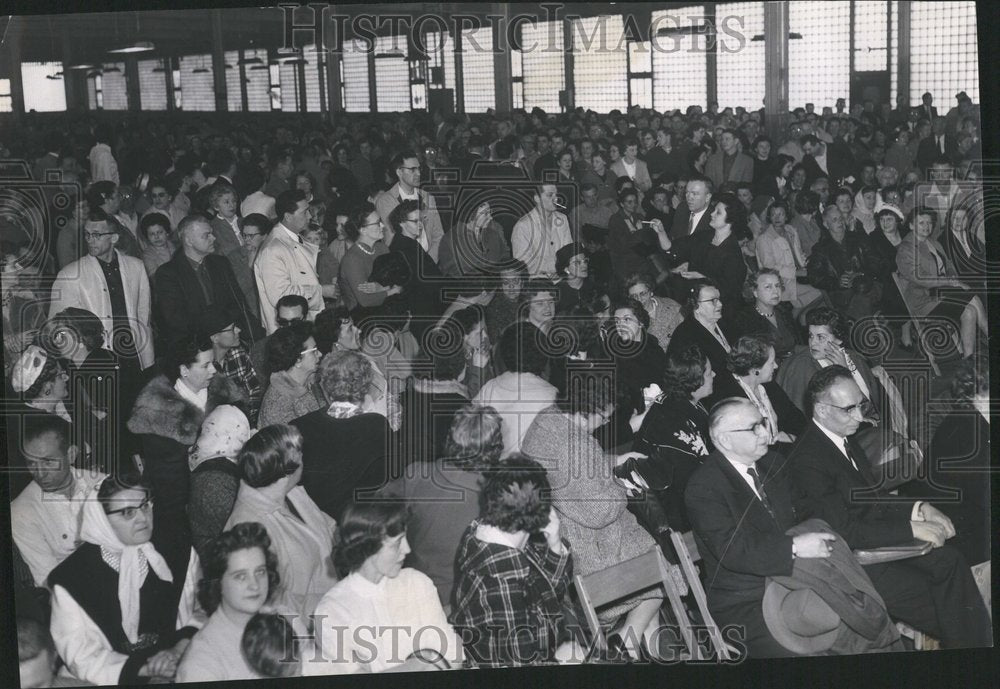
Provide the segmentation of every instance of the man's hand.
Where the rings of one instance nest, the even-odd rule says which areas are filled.
[[[386,288],[375,282],[362,282],[357,287],[358,291],[367,294],[373,294],[386,291]]]
[[[549,521],[542,530],[547,542],[549,549],[556,553],[561,554],[564,552],[565,548],[560,536],[560,520],[557,512],[554,507],[550,507]]]
[[[932,505],[928,503],[922,503],[920,510],[920,514],[926,521],[940,525],[945,530],[945,540],[950,539],[956,535],[956,530],[950,518]]]
[[[920,540],[932,543],[935,548],[943,545],[946,539],[946,532],[945,527],[935,522],[929,521],[917,522],[919,521],[910,521],[913,537]]]
[[[853,285],[854,279],[854,274],[850,273],[846,273],[840,277],[839,283],[842,288],[849,288]]]
[[[792,550],[795,556],[799,558],[828,558],[832,551],[832,547],[829,542],[835,541],[837,537],[833,534],[818,532],[810,532],[793,537],[793,546]]]
[[[615,466],[619,466],[625,462],[629,459],[633,458],[640,459],[644,459],[648,456],[639,452],[628,452],[617,456],[615,462]]]

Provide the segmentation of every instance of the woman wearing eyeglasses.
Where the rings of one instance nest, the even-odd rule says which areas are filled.
[[[198,558],[190,549],[176,558],[161,554],[153,542],[154,524],[151,493],[135,478],[110,476],[102,482],[94,497],[83,507],[80,537],[84,544],[52,571],[48,579],[52,592],[51,632],[56,649],[72,675],[82,681],[102,685],[172,681],[192,636],[202,624],[193,611],[194,590],[197,580]]]
[[[441,280],[443,275],[437,264],[426,251],[427,238],[421,217],[420,207],[417,201],[405,199],[390,214],[389,220],[394,236],[389,251],[402,257],[409,267],[409,278],[401,287],[408,307],[414,317],[409,326],[413,335],[419,342],[427,328],[434,322],[430,319],[440,316],[445,309],[440,297],[442,287]]]
[[[280,329],[270,336],[268,344],[268,369],[271,373],[269,385],[262,399],[258,422],[259,427],[288,422],[318,409],[322,406],[315,387],[315,374],[322,355],[319,350],[314,335],[314,324],[308,321],[300,321]]]
[[[732,345],[720,326],[723,310],[723,300],[718,286],[708,278],[695,281],[683,306],[685,318],[674,330],[666,354],[672,356],[687,349],[692,345],[697,345],[711,362],[714,371],[722,371],[726,369],[727,357]]]
[[[377,258],[390,252],[383,242],[383,223],[373,204],[366,202],[353,214],[344,228],[347,238],[354,243],[346,252],[340,265],[339,282],[341,296],[349,310],[359,306],[377,306],[383,303],[387,297],[401,292],[402,288],[395,286],[388,290],[368,281]]]

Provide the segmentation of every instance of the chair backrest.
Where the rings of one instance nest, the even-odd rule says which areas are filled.
[[[708,608],[707,598],[695,563],[701,560],[692,530],[686,532],[670,531],[670,537],[679,561],[681,570],[687,580],[687,584],[696,603],[704,624],[707,628],[712,645],[719,659],[724,660],[731,660],[734,654],[724,641],[723,637]]]
[[[703,659],[681,598],[686,592],[683,575],[676,566],[668,564],[659,547],[655,547],[646,553],[591,574],[574,576],[574,584],[591,632],[592,641],[599,650],[607,650],[607,640],[597,614],[597,609],[654,586],[661,586],[672,608],[690,657],[694,659]]]

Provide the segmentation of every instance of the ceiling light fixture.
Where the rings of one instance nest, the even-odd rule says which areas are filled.
[[[87,63],[83,63],[79,64],[68,66],[68,69],[73,70],[93,70],[97,69],[96,65]]]
[[[130,54],[148,52],[155,50],[155,45],[149,41],[138,41],[133,44],[109,50],[106,52],[114,54]]]

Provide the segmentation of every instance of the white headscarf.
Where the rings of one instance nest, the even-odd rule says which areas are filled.
[[[217,457],[225,457],[235,463],[237,456],[245,443],[253,434],[249,422],[243,412],[233,405],[219,405],[204,420],[197,443],[189,450],[189,469],[193,471],[206,460]]]
[[[854,199],[854,207],[852,213],[853,217],[861,222],[867,234],[871,234],[876,228],[876,222],[874,209],[869,209],[866,204],[863,196],[863,192],[859,190]],[[877,204],[878,195],[876,191],[876,202]]]
[[[118,586],[118,597],[121,610],[122,628],[130,643],[137,643],[140,612],[140,590],[148,573],[145,562],[163,582],[173,582],[173,578],[167,563],[150,542],[134,546],[126,546],[119,540],[112,527],[105,512],[102,503],[96,500],[96,490],[85,500],[80,537],[83,541],[100,546],[116,553],[120,558]]]

